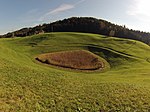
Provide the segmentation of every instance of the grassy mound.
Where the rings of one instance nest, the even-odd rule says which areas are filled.
[[[92,53],[84,50],[74,50],[72,51],[68,51],[52,53],[43,54],[39,55],[36,59],[42,62],[43,63],[54,65],[62,67],[74,69],[81,70],[96,70],[103,69],[104,67],[104,63],[99,57]]]

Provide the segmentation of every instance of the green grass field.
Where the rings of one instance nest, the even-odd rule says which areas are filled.
[[[29,37],[22,38],[0,39],[0,112],[69,112],[136,112],[150,112],[150,46],[138,41],[123,39],[112,37],[107,37],[100,35],[93,34],[75,33],[53,33],[49,34],[41,34]],[[62,51],[68,51],[71,50],[87,50],[92,52],[98,55],[104,59],[110,64],[111,68],[105,71],[99,72],[83,72],[79,71],[62,69],[63,68],[52,67],[43,64],[36,61],[35,57],[43,53],[55,52]]]

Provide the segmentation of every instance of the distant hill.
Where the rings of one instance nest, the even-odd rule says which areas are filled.
[[[138,40],[147,44],[150,45],[150,33],[138,31],[126,28],[125,26],[120,26],[104,20],[100,19],[98,19],[90,17],[72,17],[72,18],[61,20],[52,23],[40,25],[30,28],[24,28],[17,31],[11,32],[6,34],[0,37],[10,38],[11,37],[22,37],[29,36],[41,33],[56,32],[75,32],[90,33],[99,34],[108,36],[112,36],[116,37],[125,38],[136,40]]]

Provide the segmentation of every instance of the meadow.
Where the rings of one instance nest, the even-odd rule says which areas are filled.
[[[76,112],[146,112],[150,112],[150,46],[138,41],[128,39],[124,39],[113,37],[108,37],[101,35],[82,33],[66,33],[68,32],[61,33],[52,33],[42,34],[21,38],[16,38],[0,39],[0,111],[5,112]],[[73,50],[86,50],[91,52],[105,60],[109,63],[110,68],[103,71],[98,71],[88,72],[64,69],[52,66],[49,66],[39,62],[35,58],[38,56],[45,53],[52,53],[66,51],[70,51]]]

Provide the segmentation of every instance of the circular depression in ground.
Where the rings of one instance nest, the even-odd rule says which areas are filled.
[[[91,52],[84,50],[74,50],[72,51],[66,51],[51,53],[42,54],[36,57],[36,61],[37,60],[43,63],[51,65],[60,67],[73,69],[80,70],[100,70],[104,68],[105,67],[105,63],[104,62],[100,57],[96,55]]]

